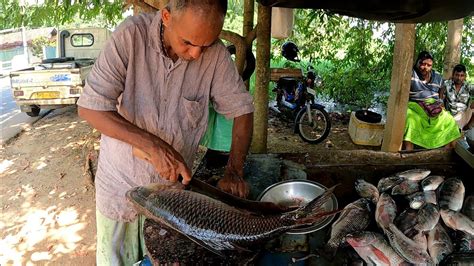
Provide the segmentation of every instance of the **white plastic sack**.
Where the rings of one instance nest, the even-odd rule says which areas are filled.
[[[293,9],[289,8],[272,8],[271,34],[271,37],[278,39],[284,39],[288,38],[291,34],[293,29],[294,18],[293,13]]]

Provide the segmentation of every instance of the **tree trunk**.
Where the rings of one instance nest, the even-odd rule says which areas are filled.
[[[244,0],[244,8],[243,29],[243,34],[244,38],[248,36],[249,33],[253,30],[254,10],[255,0]],[[250,79],[244,82],[247,88],[248,91],[249,89],[250,83]],[[245,49],[252,49],[252,45],[248,45]]]
[[[452,74],[452,70],[456,64],[459,64],[460,60],[460,56],[462,36],[463,19],[459,19],[455,20],[448,21],[448,34],[446,48],[444,63],[443,70],[443,79],[449,79]]]
[[[389,152],[398,152],[401,146],[404,132],[407,106],[409,94],[412,69],[415,38],[415,24],[396,24],[395,35],[395,44],[393,56],[393,64],[391,80],[391,86],[387,112],[387,119],[384,131],[384,134],[382,146],[382,151]]]
[[[258,3],[257,41],[256,72],[256,77],[254,99],[255,107],[253,139],[251,149],[253,153],[266,153],[267,149],[267,138],[268,116],[268,89],[270,74],[269,68],[270,62],[270,49],[271,7],[263,6]]]

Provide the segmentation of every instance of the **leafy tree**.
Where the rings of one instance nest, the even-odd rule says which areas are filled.
[[[324,80],[324,91],[331,97],[337,101],[355,104],[361,107],[369,107],[373,102],[374,95],[389,92],[393,56],[394,38],[394,24],[371,21],[337,15],[323,10],[297,9],[295,13],[295,26],[292,38],[301,48],[301,55],[305,61],[314,65]],[[19,4],[27,1],[9,0],[0,0],[0,29],[17,28],[21,26],[34,27],[86,24],[98,26],[112,27],[122,20],[122,0],[44,0],[43,4],[39,5]],[[441,70],[446,46],[447,22],[417,24],[416,33],[415,55],[422,50],[429,50],[435,57],[435,70]],[[474,73],[474,22],[472,16],[464,19],[463,37],[461,52],[461,61]],[[238,33],[242,33],[243,0],[230,0],[224,28]],[[283,40],[273,40],[272,61],[281,62],[280,49]],[[474,74],[469,79],[474,82]]]
[[[112,26],[122,19],[122,9],[123,1],[119,0],[107,1],[109,0],[44,0],[44,4],[38,4],[30,5],[25,1],[11,0],[0,0],[0,29],[18,28],[24,25],[31,28],[62,25],[73,22],[76,20],[87,21],[93,20],[97,17],[103,17],[104,26]],[[24,6],[20,2],[25,2]]]
[[[339,102],[353,104],[366,108],[372,106],[376,94],[387,94],[389,90],[393,58],[394,36],[394,24],[371,21],[341,16],[318,10],[296,10],[294,34],[291,39],[296,41],[300,48],[302,57],[307,60],[313,60],[319,73],[324,78],[324,90],[330,97]],[[422,50],[427,50],[433,53],[435,57],[435,70],[442,70],[444,50],[446,49],[447,22],[417,24],[415,55]],[[474,48],[472,42],[474,35],[474,28],[472,17],[466,17],[464,23],[461,62],[465,64],[469,69],[473,69]],[[282,41],[274,41],[274,47],[279,47]],[[274,53],[279,54],[277,49]]]
[[[55,46],[56,44],[56,40],[55,38],[51,39],[49,39],[43,35],[32,40],[32,44],[31,47],[33,55],[39,57],[39,58],[43,58],[43,47],[48,46]]]

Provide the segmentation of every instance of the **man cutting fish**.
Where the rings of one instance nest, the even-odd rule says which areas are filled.
[[[231,149],[224,176],[217,184],[221,189],[244,198],[248,193],[248,185],[243,179],[243,167],[250,144],[254,109],[251,96],[246,89],[227,50],[218,37],[222,29],[227,8],[227,0],[171,0],[167,7],[156,13],[139,15],[126,19],[113,33],[90,73],[83,93],[78,102],[79,115],[102,133],[99,162],[96,175],[97,255],[97,265],[131,265],[142,258],[144,248],[142,232],[143,220],[127,202],[125,196],[126,191],[133,187],[154,183],[176,182],[182,175],[182,183],[187,184],[191,179],[191,167],[200,139],[206,130],[209,103],[213,104],[215,110],[229,118],[234,118]],[[149,163],[132,155],[134,147],[149,155]]]

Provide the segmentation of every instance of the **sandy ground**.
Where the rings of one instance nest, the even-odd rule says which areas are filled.
[[[98,134],[76,115],[76,108],[70,107],[54,111],[0,149],[0,265],[95,265],[95,235],[96,237],[94,190],[86,173],[90,170],[85,166],[88,159],[94,159],[95,152],[98,148]],[[304,143],[298,136],[292,133],[291,124],[270,115],[268,135],[268,153],[288,152],[323,151],[330,149],[361,149],[352,143],[347,132],[347,116],[333,118],[333,127],[326,142],[316,145]]]

